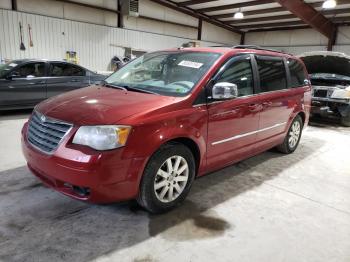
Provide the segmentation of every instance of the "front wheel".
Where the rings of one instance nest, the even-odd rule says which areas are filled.
[[[285,138],[283,143],[281,145],[277,146],[277,149],[281,152],[287,154],[293,153],[296,149],[300,141],[301,136],[302,132],[303,124],[302,118],[298,115],[297,115],[292,122],[292,123]]]
[[[160,213],[165,212],[173,208],[179,204],[184,200],[188,193],[195,176],[195,161],[192,153],[188,147],[178,143],[172,143],[161,147],[150,159],[144,171],[143,177],[141,182],[139,195],[137,200],[139,204],[151,213]]]

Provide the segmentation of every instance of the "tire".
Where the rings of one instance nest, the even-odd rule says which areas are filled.
[[[283,143],[280,145],[276,147],[278,151],[283,152],[281,153],[289,154],[294,152],[298,146],[302,134],[303,124],[302,118],[298,115],[293,119],[293,120],[288,131]],[[296,130],[300,129],[299,130],[299,131]]]
[[[341,117],[341,124],[346,127],[350,127],[350,116],[346,117]]]
[[[137,199],[138,203],[149,212],[154,213],[163,213],[168,211],[179,205],[186,198],[195,177],[196,167],[194,157],[190,149],[184,145],[179,143],[170,143],[161,147],[150,159],[144,171],[140,186],[139,195]]]

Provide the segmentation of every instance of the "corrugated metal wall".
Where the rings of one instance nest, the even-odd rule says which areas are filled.
[[[190,41],[189,39],[137,31],[121,29],[118,28],[73,21],[7,10],[0,9],[0,57],[3,59],[33,58],[64,59],[66,51],[76,51],[80,60],[80,64],[92,70],[108,70],[110,59],[115,55],[124,56],[124,47],[131,47],[135,49],[150,51],[180,46],[182,43]],[[26,47],[25,51],[20,50],[20,45],[19,22],[23,23],[24,31],[24,43]],[[34,46],[30,48],[29,44],[28,23],[32,28]],[[219,43],[201,41],[201,46],[216,45]]]
[[[324,36],[315,30],[311,29],[297,29],[293,30],[273,31],[262,32],[248,33],[246,35],[246,44],[250,44],[259,45],[284,51],[289,53],[296,54],[300,54],[304,52],[313,51],[317,51],[321,50],[323,51],[327,49],[328,39]],[[350,26],[345,26],[343,27],[339,27],[337,40],[333,50],[350,54]]]
[[[270,46],[266,47],[269,48],[282,51],[291,54],[298,55],[305,52],[312,51],[326,51],[327,49],[327,47],[325,46],[311,45],[309,46]]]

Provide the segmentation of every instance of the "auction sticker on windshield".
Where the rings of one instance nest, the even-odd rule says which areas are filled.
[[[204,63],[200,63],[191,61],[184,60],[182,61],[177,65],[188,67],[195,68],[197,69],[200,68],[203,64]]]

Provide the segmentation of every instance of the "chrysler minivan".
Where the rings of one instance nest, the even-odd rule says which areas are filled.
[[[251,46],[235,46],[237,47],[184,48],[148,53],[126,65],[110,76],[101,84],[69,92],[49,99],[36,106],[29,120],[24,126],[22,132],[22,149],[30,170],[46,185],[64,194],[79,200],[97,203],[106,203],[134,199],[149,212],[156,213],[168,211],[184,200],[195,178],[222,168],[275,147],[283,153],[293,153],[297,148],[303,129],[308,123],[311,99],[311,88],[306,69],[302,61],[291,55]]]

